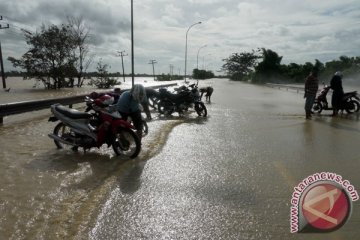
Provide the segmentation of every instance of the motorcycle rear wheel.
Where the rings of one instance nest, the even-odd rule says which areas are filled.
[[[148,125],[146,121],[144,119],[142,122],[143,127],[142,130],[142,137],[145,137],[148,133]]]
[[[206,117],[207,115],[207,109],[204,103],[202,102],[197,102],[199,103],[195,103],[195,111],[197,112],[198,116],[201,116]]]
[[[126,128],[119,128],[115,136],[114,140],[112,144],[113,149],[116,155],[122,155],[126,156],[130,158],[134,158],[137,157],[140,152],[141,148],[141,143],[139,138],[136,134],[135,132],[130,129]]]
[[[163,100],[158,103],[158,110],[160,114],[171,115],[174,111],[174,107],[172,103],[173,102],[171,102],[167,100]]]
[[[158,107],[159,99],[155,97],[150,97],[148,98],[149,106],[150,106],[154,109],[157,109]]]
[[[316,101],[315,101],[313,105],[311,110],[314,112],[319,113],[321,113],[323,109],[322,104],[320,102]]]
[[[351,114],[352,113],[358,112],[360,107],[360,104],[356,101],[352,100],[347,103],[349,107],[345,109],[347,113]],[[350,107],[351,106],[353,107]]]
[[[61,138],[65,139],[67,135],[68,137],[72,136],[74,134],[70,128],[61,122],[57,124],[54,129],[53,134]],[[79,150],[77,146],[73,146],[62,143],[56,140],[54,140],[54,142],[57,148],[60,149],[67,149],[65,148],[71,149],[74,151],[75,151]]]
[[[355,100],[351,100],[354,102],[355,106],[355,112],[359,112],[360,108],[360,104],[359,101]]]

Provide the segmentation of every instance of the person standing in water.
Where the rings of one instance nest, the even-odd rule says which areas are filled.
[[[342,85],[342,73],[339,71],[337,71],[332,78],[330,82],[330,87],[333,91],[332,98],[332,102],[333,112],[332,116],[336,116],[337,115],[340,108],[341,103],[344,93]]]
[[[318,77],[317,79],[318,72],[317,68],[313,68],[308,77],[306,78],[305,83],[305,91],[304,98],[306,99],[305,102],[305,107],[306,119],[311,119],[311,111],[313,104],[315,100],[318,89]]]

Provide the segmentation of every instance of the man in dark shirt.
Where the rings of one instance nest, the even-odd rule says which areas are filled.
[[[305,105],[306,120],[307,119],[311,119],[311,111],[318,89],[318,83],[317,74],[318,70],[315,68],[314,67],[307,78],[306,77],[305,84],[305,91],[304,98],[306,98]]]

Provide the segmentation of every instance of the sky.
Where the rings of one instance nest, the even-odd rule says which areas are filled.
[[[219,71],[224,63],[223,59],[227,58],[233,53],[247,52],[260,48],[271,49],[283,57],[282,64],[313,62],[317,59],[324,63],[338,58],[343,55],[350,56],[360,56],[360,0],[256,0],[251,1],[235,0],[133,0],[135,73],[143,73],[152,74],[152,67],[149,60],[156,60],[155,69],[156,74],[169,73],[172,64],[174,74],[184,74],[186,34],[188,30],[187,47],[187,74],[191,74],[193,67],[213,71],[216,75],[223,74]],[[118,52],[123,51],[129,55],[124,57],[125,73],[131,73],[131,0],[12,0],[0,2],[0,14],[3,18],[0,23],[3,27],[9,24],[9,28],[0,29],[0,37],[5,71],[16,70],[7,60],[9,56],[20,58],[29,48],[20,29],[25,29],[32,32],[39,31],[42,24],[46,25],[66,23],[68,17],[82,18],[91,31],[90,50],[95,56],[93,63],[89,70],[95,70],[96,64],[100,59],[111,66],[109,72],[122,72],[121,61]],[[192,25],[201,21],[201,24]]]

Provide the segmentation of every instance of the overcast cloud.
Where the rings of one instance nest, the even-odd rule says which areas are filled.
[[[283,57],[283,63],[295,62],[301,64],[308,62],[314,63],[315,59],[325,62],[335,59],[342,55],[353,56],[360,56],[360,0],[326,0],[321,1],[307,0],[300,1],[262,0],[255,1],[227,0],[134,0],[135,73],[152,73],[152,68],[148,61],[152,59],[158,60],[155,68],[157,73],[169,73],[171,63],[174,67],[174,73],[184,73],[185,43],[185,35],[188,28],[194,23],[201,21],[202,23],[191,28],[188,35],[188,74],[197,66],[197,53],[201,46],[206,45],[199,53],[199,69],[205,68],[215,72],[220,69],[223,63],[222,59],[229,57],[234,52],[250,51],[259,48],[271,49]],[[0,22],[2,26],[9,24],[11,28],[0,30],[0,38],[6,71],[14,69],[6,59],[10,56],[20,58],[28,49],[20,29],[24,28],[30,31],[39,30],[41,25],[65,23],[67,16],[82,17],[90,28],[92,33],[91,46],[92,53],[96,54],[95,63],[100,58],[111,66],[110,72],[121,71],[121,58],[115,53],[125,50],[127,54],[131,54],[130,27],[130,0],[26,0],[0,1],[0,15],[4,17]],[[130,73],[130,55],[124,58],[126,72]]]

